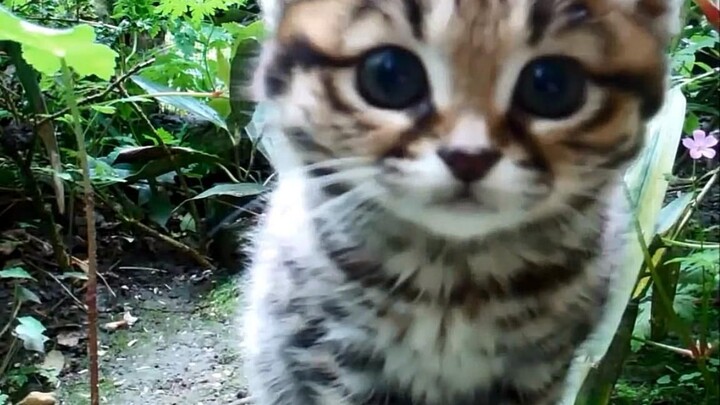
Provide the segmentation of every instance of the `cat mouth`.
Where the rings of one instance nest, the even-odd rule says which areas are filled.
[[[455,211],[467,212],[470,211],[476,211],[482,209],[488,209],[487,205],[473,194],[469,187],[466,186],[455,193],[442,200],[439,205],[445,208]]]

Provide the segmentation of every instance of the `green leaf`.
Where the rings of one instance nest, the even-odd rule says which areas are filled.
[[[15,293],[20,302],[31,302],[41,304],[41,300],[35,293],[28,289],[22,286],[17,285]]]
[[[212,165],[221,163],[222,159],[214,155],[199,151],[191,148],[175,146],[167,146],[167,150],[174,156],[174,164],[168,156],[165,149],[161,146],[145,146],[141,147],[134,147],[124,148],[116,155],[112,164],[116,166],[120,164],[126,164],[131,166],[134,170],[125,177],[125,182],[132,183],[146,179],[153,179],[165,174],[175,171],[175,164],[179,168],[184,168],[190,165],[202,163]],[[140,166],[138,170],[136,166]]]
[[[660,385],[665,385],[671,383],[671,378],[669,375],[665,375],[661,377],[655,382]]]
[[[44,353],[44,343],[49,339],[43,334],[46,329],[41,322],[31,316],[26,316],[18,318],[19,325],[16,326],[14,332],[18,339],[23,340],[24,349]]]
[[[244,42],[248,41],[257,43],[259,41],[263,39],[266,32],[264,24],[262,20],[257,20],[247,25],[245,25],[235,22],[231,22],[222,24],[222,27],[230,33],[235,38],[233,43],[231,46],[232,51],[231,58],[232,60],[236,55],[237,51],[241,49],[240,45]]]
[[[28,272],[21,267],[16,266],[8,269],[3,269],[5,270],[0,271],[0,279],[30,279],[35,280]]]
[[[109,47],[95,42],[95,33],[92,27],[86,24],[81,24],[69,29],[53,29],[37,25],[21,19],[0,5],[0,40],[9,40],[21,44],[23,58],[37,70],[47,75],[54,75],[61,67],[61,59],[65,59],[67,65],[82,77],[93,75],[105,80],[109,80],[115,72],[116,60],[118,54]]]
[[[685,374],[681,375],[678,380],[681,382],[685,382],[688,381],[701,377],[702,374],[699,372],[692,372],[694,373]]]
[[[100,113],[110,115],[115,114],[116,110],[115,107],[113,107],[109,105],[104,105],[94,104],[96,105],[91,105],[90,108]]]
[[[664,235],[679,221],[681,217],[692,202],[693,198],[693,193],[684,193],[669,203],[669,204],[662,208],[658,215],[658,219],[655,225],[655,234]]]
[[[148,211],[149,209],[148,217],[154,222],[164,228],[171,216],[173,211],[173,206],[167,195],[161,194],[153,194],[148,203]]]
[[[180,229],[183,231],[189,231],[194,232],[196,231],[196,227],[195,222],[193,217],[189,213],[185,215],[184,215],[182,219],[181,218]]]
[[[639,310],[637,318],[636,318],[632,336],[641,339],[646,339],[650,337],[651,327],[650,318],[651,320],[651,303],[649,299],[645,302],[642,302],[639,306]],[[644,341],[632,340],[631,343],[631,348],[634,353],[644,346]]]
[[[225,120],[213,109],[196,98],[188,96],[158,96],[158,100],[195,116],[201,119],[211,122],[220,128],[228,130]],[[153,82],[140,76],[135,75],[130,79],[150,95],[161,93],[170,93],[175,92],[173,89]]]
[[[231,112],[231,105],[230,100],[222,98],[217,98],[209,100],[208,105],[220,114],[221,116],[226,117],[230,116]]]
[[[228,60],[223,53],[223,48],[219,46],[215,48],[215,50],[217,65],[217,73],[220,80],[224,83],[226,87],[230,87],[230,64]]]
[[[277,149],[276,144],[278,138],[275,134],[269,133],[269,126],[267,125],[269,120],[268,116],[278,112],[267,102],[259,102],[252,114],[252,118],[245,128],[245,132],[258,149],[269,162],[275,162]]]
[[[245,197],[257,195],[265,191],[265,187],[258,183],[232,183],[228,184],[218,184],[194,197],[190,200],[198,200],[211,197],[222,196]]]

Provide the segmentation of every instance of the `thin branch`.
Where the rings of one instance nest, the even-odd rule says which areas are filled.
[[[85,215],[87,230],[87,251],[88,273],[86,296],[86,303],[88,310],[88,347],[90,379],[90,393],[91,405],[99,405],[99,370],[98,347],[97,316],[97,267],[96,226],[94,212],[95,208],[93,187],[91,181],[87,152],[83,132],[79,122],[81,118],[78,104],[73,91],[74,86],[72,74],[64,59],[61,59],[64,87],[66,94],[66,101],[73,118],[73,129],[76,137],[79,159],[83,174],[83,183]]]
[[[190,247],[169,237],[142,223],[132,219],[127,218],[124,220],[146,233],[166,243],[181,252],[186,254],[192,258],[205,269],[215,269],[215,266],[209,262],[206,258],[197,251]]]
[[[708,181],[698,195],[695,197],[685,215],[680,222],[672,238],[672,239],[676,239],[682,229],[683,229],[690,219],[695,209],[699,206],[700,202],[704,199],[712,187],[718,179],[719,173],[716,171]]]
[[[141,70],[149,66],[155,62],[155,58],[151,58],[138,64],[133,67],[110,84],[106,89],[99,93],[77,100],[78,106],[88,104],[104,98],[119,86],[131,76],[137,73]],[[70,108],[67,107],[42,119],[38,124],[42,124],[48,121],[56,119],[70,112]]]

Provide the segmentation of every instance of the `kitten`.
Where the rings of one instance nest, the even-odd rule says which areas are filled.
[[[266,134],[275,144],[273,160],[280,176],[254,242],[244,334],[249,389],[257,405],[455,405],[558,404],[574,353],[597,325],[608,299],[609,283],[620,262],[621,235],[629,224],[622,189],[622,171],[642,149],[645,123],[662,105],[667,71],[664,50],[678,22],[677,4],[666,0],[267,0],[261,2],[270,32],[257,73],[260,96],[274,108]]]

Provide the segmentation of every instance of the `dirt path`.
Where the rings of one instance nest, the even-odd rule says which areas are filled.
[[[101,392],[103,404],[114,405],[176,404],[181,405],[237,404],[244,396],[245,379],[242,374],[242,360],[239,354],[239,331],[233,317],[241,299],[237,282],[230,277],[223,282],[212,281],[215,276],[184,273],[159,283],[155,280],[146,286],[136,285],[114,289],[116,298],[105,288],[100,301],[109,316],[103,316],[102,322],[121,319],[125,310],[138,319],[132,328],[101,333]],[[90,403],[85,364],[77,364],[74,372],[67,373],[61,380],[60,399],[62,404],[81,405]]]

